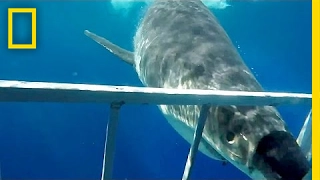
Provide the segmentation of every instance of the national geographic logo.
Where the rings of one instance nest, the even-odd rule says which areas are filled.
[[[8,8],[8,49],[36,49],[36,8]],[[14,22],[13,15],[15,13],[31,13],[32,21],[31,20],[32,26],[32,33],[31,44],[13,44],[13,20]]]

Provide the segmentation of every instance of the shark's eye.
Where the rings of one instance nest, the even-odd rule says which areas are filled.
[[[235,137],[235,133],[234,133],[230,131],[228,132],[227,132],[226,136],[226,140],[227,140],[229,144],[233,144],[234,142]]]

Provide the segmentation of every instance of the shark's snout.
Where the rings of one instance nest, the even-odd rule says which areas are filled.
[[[295,139],[290,133],[282,131],[275,131],[265,136],[259,141],[255,154],[253,158],[253,166],[262,172],[267,179],[295,180],[301,180],[307,174],[310,169],[310,165],[305,156],[301,150]]]

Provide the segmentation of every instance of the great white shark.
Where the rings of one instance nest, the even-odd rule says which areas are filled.
[[[229,90],[242,91],[263,91],[262,87],[242,59],[229,37],[212,12],[199,0],[154,0],[149,6],[144,16],[139,23],[134,39],[134,51],[130,52],[114,44],[106,39],[86,30],[85,34],[135,68],[142,83],[149,87],[183,89]],[[206,122],[199,147],[199,151],[216,160],[228,161],[252,178],[260,180],[265,179],[300,180],[311,170],[309,162],[277,110],[271,106],[231,106],[211,106]],[[158,105],[159,108],[173,128],[187,141],[191,143],[200,112],[201,106],[189,105]]]

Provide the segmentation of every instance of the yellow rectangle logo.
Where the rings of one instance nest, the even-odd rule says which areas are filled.
[[[36,8],[8,8],[8,49],[36,49]],[[31,13],[32,19],[32,40],[31,44],[13,44],[13,13]]]

